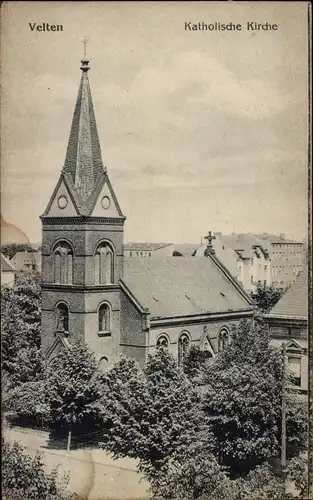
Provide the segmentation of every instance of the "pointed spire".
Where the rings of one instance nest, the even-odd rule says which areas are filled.
[[[96,185],[99,175],[104,174],[101,151],[94,112],[91,94],[88,77],[89,61],[85,56],[81,61],[81,66],[82,74],[71,129],[63,171],[71,176],[76,190],[79,194],[83,202],[86,202],[92,193]]]

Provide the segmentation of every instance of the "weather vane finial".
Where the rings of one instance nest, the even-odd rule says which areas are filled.
[[[86,58],[86,47],[88,42],[88,38],[85,36],[83,41],[82,42],[84,45],[84,58]]]

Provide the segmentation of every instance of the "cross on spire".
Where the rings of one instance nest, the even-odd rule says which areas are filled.
[[[84,45],[84,58],[88,57],[87,56],[86,51],[86,47],[88,42],[88,38],[85,36],[83,41],[82,42]]]
[[[215,238],[216,240],[216,238],[210,230],[208,233],[209,234],[205,236],[204,239],[208,240],[208,246],[212,246],[212,243]]]
[[[205,236],[204,237],[205,240],[207,240],[207,246],[205,250],[204,254],[206,257],[209,253],[211,254],[215,254],[215,250],[212,243],[213,243],[213,240],[216,239],[215,235],[211,232],[213,231],[208,231],[208,234]]]

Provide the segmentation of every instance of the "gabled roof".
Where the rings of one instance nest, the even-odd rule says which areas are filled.
[[[160,318],[240,311],[254,309],[245,292],[217,262],[218,261],[210,256],[196,258],[192,257],[186,258],[169,257],[154,259],[124,258],[124,276],[123,281],[134,296],[143,307],[149,309],[151,318]]]
[[[20,270],[24,269],[25,266],[30,265],[35,265],[38,267],[42,266],[41,265],[41,255],[36,251],[31,252],[23,251],[19,251],[12,257],[11,261],[13,264],[16,270]]]
[[[46,351],[45,355],[46,359],[48,359],[52,357],[52,356],[58,349],[62,348],[66,349],[69,348],[70,345],[68,340],[58,335],[57,335],[53,342],[52,343],[48,348]]]
[[[304,266],[297,279],[290,287],[270,312],[269,316],[289,317],[298,318],[308,318],[308,267]]]
[[[15,269],[11,262],[7,259],[3,253],[1,253],[1,272],[14,272],[15,270]]]

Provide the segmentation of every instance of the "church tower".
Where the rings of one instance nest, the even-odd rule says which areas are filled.
[[[123,274],[123,228],[125,219],[120,208],[106,170],[103,165],[88,76],[89,62],[85,57],[81,62],[82,74],[68,144],[64,167],[45,211],[42,217],[42,342],[48,361],[53,360],[60,348],[75,339],[83,338],[96,354],[103,364],[111,363],[118,357],[120,338],[120,294],[119,281]]]

